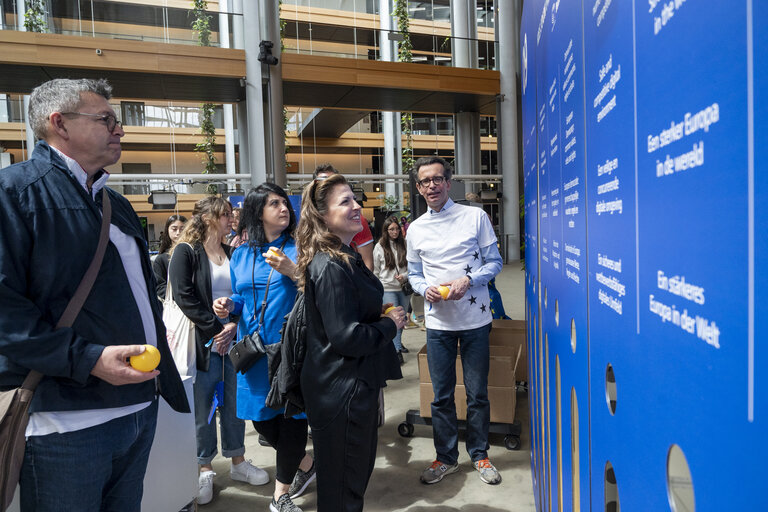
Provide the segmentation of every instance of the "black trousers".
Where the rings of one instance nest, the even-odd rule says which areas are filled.
[[[259,433],[276,449],[276,480],[284,484],[291,484],[302,459],[306,453],[307,433],[308,424],[306,419],[286,418],[281,414],[271,419],[264,421],[252,421],[254,428]]]
[[[340,413],[331,423],[321,429],[312,429],[314,451],[317,476],[318,512],[357,512],[363,510],[365,492],[375,464],[377,439],[378,399],[379,389],[370,387],[359,379],[356,384],[356,388]]]

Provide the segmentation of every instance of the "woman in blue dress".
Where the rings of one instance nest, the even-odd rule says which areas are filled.
[[[296,225],[295,215],[285,191],[277,185],[265,183],[249,191],[245,199],[238,231],[240,238],[245,232],[248,241],[233,251],[230,267],[233,296],[216,299],[214,309],[219,317],[224,317],[230,312],[239,316],[237,339],[258,330],[265,345],[280,342],[280,331],[285,316],[292,308],[297,291],[295,279],[297,252],[292,234]],[[301,494],[315,477],[313,459],[305,452],[308,426],[306,416],[302,414],[289,418],[284,418],[284,411],[265,407],[265,399],[269,390],[267,358],[263,357],[244,374],[237,374],[237,414],[239,418],[252,421],[255,429],[276,449],[276,468],[275,489],[270,507],[271,512],[302,512],[291,500]],[[267,296],[263,324],[259,323],[265,292]]]

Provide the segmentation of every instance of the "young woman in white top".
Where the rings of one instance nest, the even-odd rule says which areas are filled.
[[[373,271],[376,276],[382,283],[384,290],[383,300],[385,304],[390,302],[394,307],[401,306],[407,310],[410,298],[402,291],[402,286],[407,280],[406,244],[398,220],[394,217],[389,217],[384,222],[381,236],[373,251],[374,266]],[[397,334],[393,340],[401,365],[403,362],[401,338],[402,329],[398,329]]]

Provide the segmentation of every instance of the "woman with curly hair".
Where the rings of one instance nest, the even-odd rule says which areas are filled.
[[[307,332],[305,359],[301,375],[301,387],[312,432],[317,470],[318,512],[350,512],[363,510],[365,491],[374,466],[377,440],[378,395],[387,380],[402,378],[396,353],[391,340],[405,323],[406,316],[401,306],[383,314],[383,289],[381,283],[350,246],[353,236],[361,230],[360,215],[361,208],[345,178],[337,173],[323,180],[315,180],[305,190],[302,197],[301,220],[297,229],[298,261],[298,285],[305,293]]]
[[[212,500],[214,472],[211,463],[217,452],[217,433],[215,421],[208,422],[208,417],[217,384],[223,380],[224,384],[223,403],[219,405],[219,418],[223,456],[232,459],[230,475],[232,479],[258,485],[266,484],[270,479],[265,471],[254,466],[244,458],[245,449],[244,445],[245,423],[236,415],[236,375],[227,353],[236,332],[236,324],[233,319],[219,320],[213,310],[213,299],[232,294],[229,264],[232,248],[221,242],[230,229],[231,206],[224,198],[210,196],[196,202],[192,215],[172,251],[170,265],[170,282],[174,300],[182,311],[195,324],[196,358],[197,373],[193,384],[198,463],[200,467],[198,504],[208,503]]]

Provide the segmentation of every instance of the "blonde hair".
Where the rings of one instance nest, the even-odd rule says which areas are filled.
[[[204,242],[211,230],[218,230],[217,222],[222,216],[231,211],[231,204],[226,200],[217,196],[208,196],[196,202],[192,212],[192,216],[184,226],[183,230],[177,241],[171,249],[171,256],[176,246],[181,243],[187,243],[193,246],[198,243]]]
[[[321,180],[315,180],[306,187],[302,195],[301,214],[295,237],[299,256],[297,262],[298,288],[303,291],[305,283],[307,269],[316,254],[320,252],[325,252],[332,258],[340,260],[350,265],[351,259],[350,255],[342,251],[343,243],[340,238],[331,232],[328,228],[323,217],[328,212],[329,206],[328,202],[331,191],[338,185],[349,186],[347,181],[342,174],[336,174]]]

